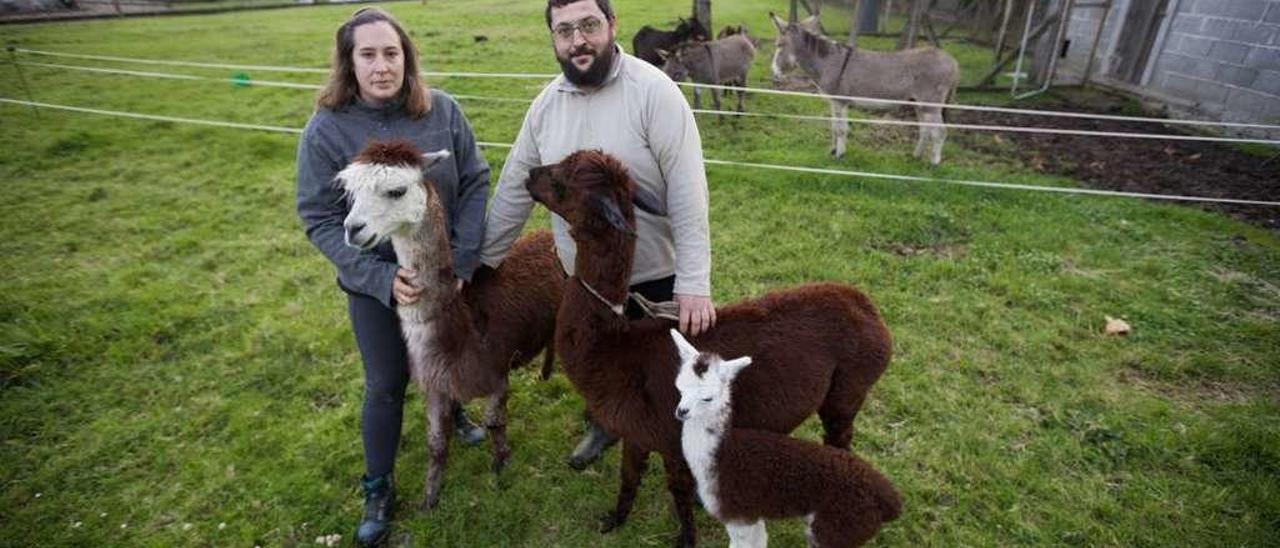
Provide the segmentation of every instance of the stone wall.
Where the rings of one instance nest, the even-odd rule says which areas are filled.
[[[1163,29],[1156,41],[1143,78],[1134,85],[1155,95],[1180,100],[1207,117],[1221,120],[1280,124],[1280,0],[1170,0],[1169,13],[1161,24]],[[1097,9],[1076,9],[1066,36],[1071,42],[1066,59],[1061,60],[1067,75],[1060,75],[1060,81],[1070,82],[1083,71],[1102,11]],[[1131,3],[1138,0],[1116,0],[1101,37],[1092,73],[1094,79],[1111,80],[1117,42]]]

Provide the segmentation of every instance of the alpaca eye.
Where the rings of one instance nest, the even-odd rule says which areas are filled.
[[[402,197],[407,193],[407,188],[401,188],[393,189],[386,192],[385,195],[389,198],[393,199],[397,199]]]
[[[702,398],[702,401],[705,402],[710,402],[714,399],[711,397],[705,397],[707,398]]]

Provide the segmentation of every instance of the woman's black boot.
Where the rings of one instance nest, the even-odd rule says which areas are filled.
[[[395,501],[395,492],[390,473],[373,479],[362,477],[361,481],[364,497],[364,511],[363,518],[356,531],[355,538],[358,545],[367,547],[380,545],[389,536],[391,520],[393,516]]]

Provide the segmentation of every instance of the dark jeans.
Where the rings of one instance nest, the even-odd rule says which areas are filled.
[[[407,352],[401,333],[397,313],[374,298],[365,295],[347,292],[349,315],[364,367],[365,390],[361,419],[361,429],[367,477],[376,478],[392,471],[401,434],[404,398],[409,379]]]

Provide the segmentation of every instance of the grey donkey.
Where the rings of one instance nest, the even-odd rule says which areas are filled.
[[[771,67],[775,82],[792,67],[799,66],[824,94],[835,96],[852,96],[942,104],[950,102],[960,81],[959,64],[950,54],[933,47],[918,48],[904,51],[882,52],[857,49],[837,42],[794,23],[788,24],[771,12],[770,16],[779,33]],[[921,124],[914,157],[922,157],[927,146],[931,146],[929,161],[934,165],[940,164],[945,135],[941,106],[915,106],[916,115]],[[894,104],[854,101],[832,97],[830,101],[832,116],[832,156],[839,158],[845,154],[848,130],[847,109],[851,104],[866,109],[893,108]]]
[[[678,83],[690,77],[695,83],[734,86],[738,87],[738,112],[744,112],[745,88],[748,74],[757,49],[746,34],[736,34],[710,42],[687,42],[678,46],[671,52],[659,52],[665,57],[664,72]],[[715,110],[721,110],[720,89],[712,88],[711,92]],[[701,88],[694,88],[694,109],[700,109]]]

